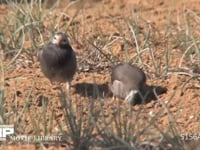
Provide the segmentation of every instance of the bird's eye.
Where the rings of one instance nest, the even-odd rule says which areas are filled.
[[[67,39],[63,39],[63,42],[67,42]]]

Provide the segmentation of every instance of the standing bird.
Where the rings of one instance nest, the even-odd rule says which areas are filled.
[[[145,94],[146,90],[146,78],[145,74],[141,69],[137,67],[126,63],[127,64],[119,64],[113,67],[112,70],[111,75],[111,79],[110,90],[112,91],[113,95],[118,97],[121,98],[125,98],[125,101],[132,103],[136,98],[138,94],[138,96]]]
[[[51,40],[44,48],[39,54],[39,59],[41,67],[41,69],[44,74],[51,82],[55,81],[60,82],[67,82],[66,85],[67,90],[69,90],[71,85],[71,81],[76,71],[77,66],[76,57],[75,53],[69,43],[67,35],[63,33],[59,32],[55,34]]]

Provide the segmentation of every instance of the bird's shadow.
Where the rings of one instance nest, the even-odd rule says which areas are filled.
[[[87,83],[79,83],[75,85],[75,92],[85,97],[90,97],[95,99],[101,97],[110,97],[112,95],[108,88],[108,84],[105,83],[105,84],[88,83]]]
[[[167,92],[167,88],[166,87],[158,86],[149,86],[147,85],[146,89],[146,93],[145,93],[141,96],[140,97],[139,93],[135,99],[135,101],[131,103],[132,105],[143,104],[149,103],[149,102],[158,100],[158,96]]]
[[[110,90],[109,91],[108,83],[101,84],[91,83],[79,83],[75,85],[75,92],[85,97],[88,97],[96,99],[96,98],[100,98],[104,97],[111,98],[113,96]],[[142,96],[142,97],[138,95],[133,103],[131,103],[132,105],[148,103],[152,101],[153,101],[157,100],[157,96],[161,95],[162,94],[167,92],[167,88],[166,87],[158,86],[147,86],[146,93],[146,94]]]

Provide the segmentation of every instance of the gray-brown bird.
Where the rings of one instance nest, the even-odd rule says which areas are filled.
[[[52,82],[56,81],[59,82],[67,82],[66,85],[67,90],[69,90],[71,85],[71,81],[76,71],[77,65],[76,57],[75,53],[69,43],[69,41],[67,35],[61,32],[57,32],[52,38],[50,42],[44,48],[39,54],[39,59],[41,67],[41,69],[45,76]]]
[[[112,92],[114,96],[125,99],[125,101],[130,102],[130,103],[134,101],[136,97],[136,95],[145,94],[146,86],[146,77],[144,72],[139,68],[130,64],[126,63],[127,64],[119,64],[115,66],[112,68],[111,77],[111,83],[109,87]]]

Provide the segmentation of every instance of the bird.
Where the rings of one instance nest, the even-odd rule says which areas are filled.
[[[66,82],[66,89],[69,90],[71,86],[71,82],[75,73],[76,73],[77,63],[76,55],[74,51],[69,42],[68,37],[65,33],[61,32],[57,32],[51,39],[49,43],[39,52],[39,58],[38,58],[40,63],[41,69],[44,75],[49,79],[51,83],[55,81],[60,83],[65,82]]]
[[[146,90],[146,76],[144,72],[141,69],[134,65],[132,65],[128,63],[121,63],[112,67],[111,72],[111,82],[109,85],[109,87],[114,96],[124,99],[125,99],[125,101],[130,103],[134,103],[134,99],[135,101],[137,97],[142,95],[145,94]]]

